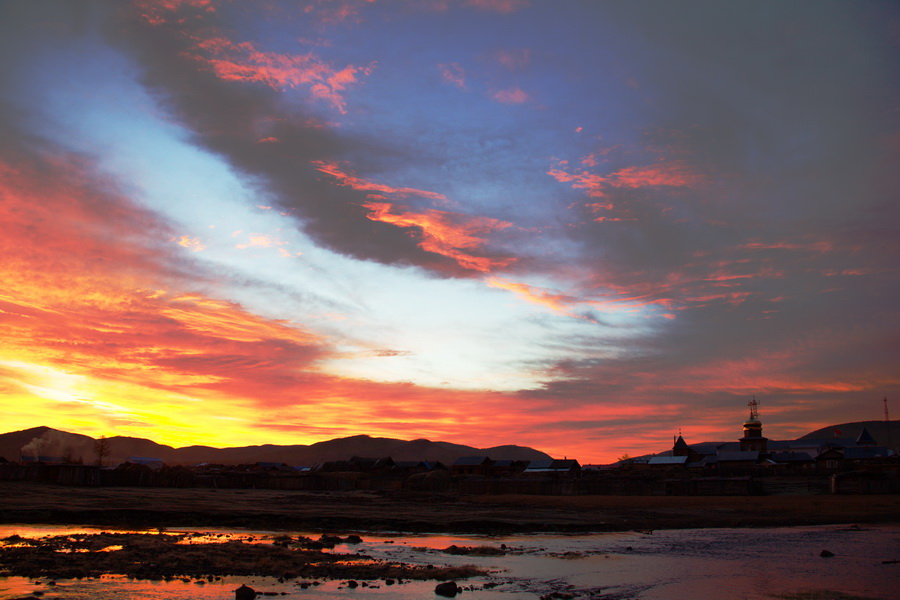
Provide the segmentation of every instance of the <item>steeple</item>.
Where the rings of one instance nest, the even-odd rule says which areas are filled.
[[[767,438],[762,436],[762,425],[758,413],[758,404],[754,395],[748,403],[750,413],[749,417],[743,424],[743,436],[740,440],[741,450],[758,451],[764,454],[767,450]]]
[[[867,429],[868,428],[863,428],[856,440],[856,444],[859,446],[876,446],[876,441]]]

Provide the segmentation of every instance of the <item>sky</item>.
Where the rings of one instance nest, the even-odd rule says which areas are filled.
[[[0,402],[4,432],[43,425],[89,435],[142,437],[178,447],[304,444],[360,434],[488,447],[514,443],[589,464],[666,450],[680,431],[688,442],[737,439],[754,396],[767,438],[789,439],[830,424],[884,418],[884,400],[900,415],[900,5],[894,2],[421,0],[239,1],[219,0],[37,1],[0,2]]]

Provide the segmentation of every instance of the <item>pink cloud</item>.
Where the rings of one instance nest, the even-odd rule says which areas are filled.
[[[531,50],[527,49],[509,50],[499,50],[494,53],[494,58],[504,67],[509,70],[514,71],[522,70],[530,63],[531,57]]]
[[[215,13],[216,9],[212,0],[141,0],[135,3],[136,8],[141,12],[141,17],[150,24],[156,26],[164,24],[172,20],[180,21],[186,18],[185,13],[192,10],[194,16],[200,16],[204,13]]]
[[[442,63],[438,65],[442,78],[444,82],[452,84],[462,88],[466,88],[466,73],[462,66],[457,63]]]
[[[793,242],[768,242],[752,241],[738,246],[739,249],[754,250],[797,250],[812,251],[822,253],[828,252],[834,250],[834,243],[823,240],[821,241],[803,243]]]
[[[510,14],[528,6],[529,0],[468,0],[466,4],[480,10],[505,14]]]
[[[492,97],[500,103],[509,104],[521,104],[527,102],[529,99],[529,94],[518,88],[508,89],[495,92]]]

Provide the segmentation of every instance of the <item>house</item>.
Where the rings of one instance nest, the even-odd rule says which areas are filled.
[[[783,451],[781,452],[771,452],[765,462],[766,466],[770,466],[779,474],[790,474],[801,473],[815,468],[815,460],[812,455],[806,452],[799,452]]]
[[[391,457],[380,458],[353,457],[348,460],[332,461],[324,462],[317,466],[315,470],[319,472],[370,472],[379,471],[386,472],[390,470],[395,464]]]
[[[851,461],[857,463],[865,461],[872,461],[878,459],[886,458],[892,454],[888,448],[874,446],[864,446],[848,447],[844,449],[843,458],[845,462]]]
[[[157,458],[132,456],[127,458],[122,464],[129,464],[145,466],[153,470],[161,469],[165,465],[162,459]]]
[[[839,446],[828,446],[821,451],[815,458],[816,465],[818,469],[827,470],[835,470],[839,468],[843,461],[844,455],[844,448]]]
[[[523,472],[528,467],[528,461],[523,461],[503,459],[494,461],[492,472],[493,476],[498,477],[509,477]]]
[[[455,460],[451,467],[451,474],[455,476],[474,476],[487,477],[492,476],[492,469],[494,462],[488,456],[470,456],[466,457],[460,457]]]
[[[679,456],[668,456],[661,455],[657,456],[654,456],[650,458],[647,464],[649,466],[679,466],[683,467],[687,465],[689,458],[687,455]]]
[[[719,451],[716,456],[716,460],[718,472],[723,475],[730,473],[741,472],[756,466],[759,462],[761,452],[754,450],[740,450],[736,451]]]
[[[254,464],[258,470],[269,471],[275,471],[292,472],[293,470],[290,466],[283,462],[259,461]]]
[[[572,477],[580,475],[581,469],[580,465],[577,460],[571,459],[551,459],[547,460],[539,460],[531,461],[528,466],[522,473],[526,476],[533,476],[537,475],[542,476],[550,475],[555,476],[570,476]]]
[[[392,472],[404,474],[426,473],[432,469],[426,461],[395,461],[392,470]]]

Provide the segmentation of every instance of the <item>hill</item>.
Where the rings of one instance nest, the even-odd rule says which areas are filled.
[[[865,427],[879,445],[897,447],[900,443],[900,421],[890,421],[878,420],[876,421],[864,421],[844,423],[822,428],[804,435],[799,439],[826,439],[834,437],[857,438]]]
[[[157,458],[170,465],[199,463],[240,464],[260,462],[282,462],[292,465],[314,465],[325,461],[347,460],[353,457],[392,457],[395,461],[412,460],[431,460],[451,464],[461,456],[486,455],[494,459],[537,460],[552,458],[547,454],[531,448],[511,445],[484,448],[420,439],[410,441],[359,435],[304,445],[262,445],[241,447],[215,448],[207,446],[191,446],[180,448],[159,444],[148,439],[118,436],[107,438],[110,454],[106,464],[116,464],[134,456]],[[19,460],[21,456],[59,458],[65,456],[82,459],[86,464],[96,460],[95,439],[84,435],[66,432],[46,427],[35,428],[0,434],[0,455],[8,460]]]

